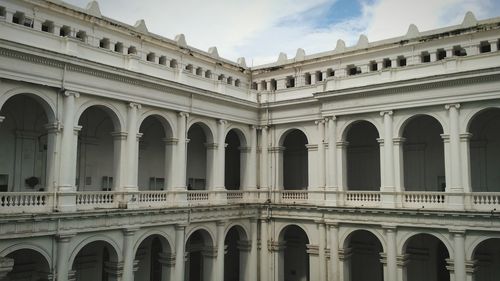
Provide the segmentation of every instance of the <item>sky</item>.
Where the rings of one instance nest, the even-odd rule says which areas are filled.
[[[494,0],[208,0],[127,0],[98,0],[101,12],[104,16],[133,25],[138,19],[144,19],[150,32],[172,39],[178,34],[184,33],[188,45],[207,51],[211,46],[216,46],[220,56],[235,61],[240,57],[245,57],[248,66],[259,65],[275,62],[280,52],[286,53],[289,58],[294,58],[298,48],[305,49],[306,55],[333,50],[338,39],[344,40],[347,46],[355,45],[361,34],[365,34],[370,42],[405,35],[410,24],[415,24],[420,31],[424,31],[462,23],[466,11],[472,11],[478,20],[500,16],[500,0]],[[89,0],[63,0],[66,2],[84,8],[88,4]]]

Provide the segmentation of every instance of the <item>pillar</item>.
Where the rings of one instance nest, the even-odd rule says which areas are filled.
[[[319,256],[321,250],[319,246],[317,245],[307,244],[306,247],[306,251],[309,257],[309,276],[310,280],[326,280],[326,276],[327,275],[323,276],[325,268],[326,267],[321,265],[322,262]],[[282,267],[284,266],[284,261],[282,261],[283,265],[279,265]],[[286,244],[282,245],[286,247]],[[280,279],[278,280],[282,280],[284,279]]]
[[[284,242],[276,241],[272,241],[270,245],[270,249],[272,253],[272,261],[271,261],[273,281],[280,281],[284,280],[284,256],[285,244]],[[309,253],[309,248],[307,250]]]
[[[70,251],[69,247],[69,243],[74,234],[60,234],[56,236],[57,246],[56,269],[56,281],[68,281],[69,277],[69,271],[72,265],[68,264]]]
[[[328,128],[328,154],[327,156],[328,170],[326,173],[326,188],[332,191],[336,191],[338,186],[337,183],[337,156],[336,141],[337,137],[336,126],[336,116],[331,117],[326,119]]]
[[[216,280],[224,280],[224,265],[225,243],[225,225],[226,225],[225,221],[217,221],[216,225],[217,227],[217,248],[216,267],[215,272],[216,270],[215,279]]]
[[[387,273],[387,281],[398,281],[397,274],[397,250],[396,231],[396,227],[390,226],[383,226],[387,239],[386,261]]]
[[[395,193],[399,193],[404,191],[404,157],[403,153],[405,138],[400,137],[400,138],[393,138],[394,146],[394,153],[395,179]],[[396,207],[402,207],[401,204],[402,200],[397,195],[395,200],[396,204]]]
[[[217,257],[217,249],[212,247],[205,247],[207,248],[202,251],[203,263],[203,280],[210,281],[218,281],[217,276],[217,263],[216,265]],[[224,279],[219,279],[222,280]]]
[[[137,126],[137,119],[138,111],[141,107],[141,105],[136,103],[129,103],[128,109],[127,132],[126,148],[127,162],[127,167],[126,171],[127,177],[127,183],[125,184],[124,191],[131,191],[133,192],[138,190],[137,175],[138,171],[137,167],[138,159],[138,144],[137,135],[138,131]]]
[[[184,270],[185,264],[185,259],[184,261],[185,255],[185,229],[186,225],[182,224],[175,225],[175,259],[174,276],[173,280],[177,280],[184,281],[185,268]]]
[[[134,245],[133,240],[134,235],[137,229],[123,229],[123,270],[122,281],[134,281],[134,264],[135,254],[133,250]]]
[[[465,230],[449,230],[453,234],[454,246],[454,259],[453,257],[454,265],[454,269],[455,281],[466,281],[466,267],[465,254],[466,256],[465,249]]]
[[[206,188],[209,190],[216,190],[217,188],[218,176],[217,171],[218,173],[218,144],[216,143],[206,143],[205,145],[207,154],[206,159],[207,166],[206,169]]]
[[[248,261],[246,270],[247,274],[246,280],[250,281],[259,279],[258,278],[258,264],[257,266],[258,258],[258,244],[257,246],[258,240],[257,242],[258,236],[258,220],[255,218],[251,218],[250,221],[250,243],[251,243],[250,247],[249,259]]]
[[[0,280],[4,280],[3,278],[7,276],[8,273],[12,271],[14,264],[14,259],[5,257],[0,257]]]
[[[317,187],[321,189],[324,189],[326,184],[326,178],[325,171],[326,173],[325,148],[325,120],[320,120],[316,122],[319,138],[318,143],[318,155],[317,159],[318,167],[318,178]],[[315,161],[310,161],[313,159],[309,159],[310,163]]]
[[[409,255],[407,254],[397,255],[397,280],[401,280],[405,281],[407,280],[406,273],[406,267],[409,261]]]
[[[351,281],[350,274],[350,260],[352,255],[351,248],[342,248],[344,249],[339,249],[339,276],[340,276],[339,280],[347,281]]]
[[[338,225],[335,223],[329,223],[330,237],[330,258],[331,276],[328,281],[340,281],[340,270],[339,266],[340,262],[339,257],[339,242]]]
[[[260,183],[259,185],[261,190],[266,190],[269,188],[268,173],[268,126],[265,126],[261,127],[260,149]]]
[[[347,171],[347,148],[349,143],[345,141],[340,141],[336,143],[337,155],[337,176],[338,192],[337,205],[342,205],[344,199],[343,195],[348,188]]]
[[[269,274],[270,268],[269,261],[268,238],[268,221],[264,218],[260,220],[260,226],[261,230],[260,241],[260,281],[269,281]]]
[[[321,220],[322,221],[317,221],[319,236],[318,234],[319,239],[318,248],[318,257],[319,265],[318,267],[319,271],[319,275],[317,280],[322,281],[326,281],[327,279],[327,264],[325,252],[326,248],[326,231],[325,222]],[[312,279],[312,274],[311,277]]]
[[[450,179],[446,181],[449,185],[446,189],[452,193],[456,193],[456,195],[450,196],[449,202],[452,209],[463,209],[464,205],[464,196],[459,193],[464,193],[464,189],[462,185],[461,153],[460,148],[459,114],[460,104],[447,104],[444,108],[448,110],[449,124],[449,153],[447,157],[450,168],[449,170],[450,174]]]
[[[174,273],[172,269],[175,265],[176,263],[175,258],[176,258],[174,254],[170,253],[161,252],[159,255],[159,263],[162,265],[161,280],[158,281],[164,281],[175,280],[173,274]]]
[[[385,181],[382,187],[382,191],[387,191],[389,192],[394,191],[394,159],[393,152],[394,148],[393,137],[393,111],[382,111],[379,115],[383,116],[384,130],[384,153],[383,157],[385,165]]]
[[[107,273],[108,281],[121,281],[123,276],[123,263],[121,262],[115,262],[111,261],[109,262],[105,262],[103,271]]]
[[[225,188],[224,184],[225,174],[225,146],[226,148],[225,139],[225,132],[227,121],[225,120],[218,120],[217,125],[217,154],[215,162],[214,160],[215,165],[214,167],[216,175],[215,180],[215,189],[220,190],[224,190]]]
[[[257,127],[252,125],[250,128],[250,152],[247,159],[246,170],[245,179],[246,177],[246,183],[245,187],[251,190],[253,190],[257,188],[257,151]]]
[[[165,145],[164,166],[165,170],[164,174],[165,182],[165,186],[164,186],[166,190],[170,191],[176,186],[174,181],[174,177],[178,171],[177,172],[178,166],[175,160],[175,149],[179,144],[178,139],[174,138],[163,139]]]
[[[77,136],[75,136],[75,104],[76,100],[79,96],[79,93],[75,92],[65,91],[63,94],[63,112],[62,123],[63,127],[61,143],[59,177],[58,198],[57,207],[59,211],[65,212],[76,211],[75,199],[76,185],[75,187],[76,171]]]
[[[113,183],[113,187],[115,191],[122,190],[127,181],[127,166],[125,162],[127,154],[127,149],[126,142],[128,138],[128,132],[114,132],[110,134],[112,134],[113,138],[113,147],[114,151],[113,154],[114,158],[113,167],[114,171],[113,172],[113,177],[114,181]],[[135,140],[136,135],[134,135]]]
[[[58,142],[61,130],[59,123],[53,123],[45,125],[45,129],[47,130],[47,150],[46,171],[47,175],[46,176],[45,186],[46,190],[44,191],[54,192],[56,189],[57,179],[56,181],[58,170],[57,160],[58,149],[59,145]]]
[[[176,155],[175,156],[177,169],[175,174],[174,187],[176,190],[185,191],[186,189],[186,178],[187,160],[186,162],[187,156],[187,136],[186,125],[189,114],[185,112],[179,112],[177,120],[177,131],[178,135],[177,139],[178,139]]]
[[[249,257],[251,249],[251,242],[247,240],[241,240],[237,241],[237,248],[239,252],[239,268],[240,270],[239,275],[239,280],[257,280],[255,279],[248,279],[249,271],[252,268],[249,268],[249,261],[250,263]],[[218,280],[224,280],[224,276],[223,278]]]

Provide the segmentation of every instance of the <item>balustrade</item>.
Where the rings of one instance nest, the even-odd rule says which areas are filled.
[[[94,209],[109,208],[116,208],[118,207],[116,198],[118,194],[114,192],[77,192],[76,197],[76,203],[78,211],[79,210]]]
[[[0,211],[4,213],[35,212],[46,212],[51,210],[52,204],[52,194],[47,192],[10,192],[6,193],[0,194]]]

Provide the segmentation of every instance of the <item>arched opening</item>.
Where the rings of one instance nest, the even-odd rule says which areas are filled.
[[[142,134],[139,144],[139,154],[138,185],[140,190],[163,190],[167,188],[167,183],[170,182],[168,170],[172,154],[172,147],[168,139],[166,129],[164,125],[157,116],[148,116],[142,123],[140,127],[140,131]]]
[[[46,126],[49,120],[45,110],[35,98],[27,95],[16,95],[7,100],[5,104],[1,107],[0,116],[6,118],[0,124],[0,192],[22,192],[45,191],[50,184],[48,181],[48,171],[49,163],[47,150],[54,145],[53,142],[54,137],[49,137],[55,133],[50,133]]]
[[[347,144],[348,142],[346,157],[347,157],[347,186],[348,190],[379,191],[381,183],[380,178],[380,152],[378,140],[379,136],[377,129],[373,124],[367,121],[360,121],[351,125],[347,133],[346,138]]]
[[[445,191],[445,187],[446,183],[445,178],[444,149],[444,144],[441,135],[443,131],[441,124],[435,118],[426,115],[422,115],[413,118],[405,125],[403,133],[405,140],[403,149],[404,182],[405,190],[410,191]]]
[[[104,241],[95,241],[86,245],[79,251],[72,264],[72,268],[76,280],[110,281],[115,280],[119,280],[121,276],[121,267],[118,262],[117,254],[114,248],[108,243]]]
[[[173,267],[171,250],[168,241],[164,238],[158,235],[151,235],[141,242],[136,252],[135,260],[138,261],[137,270],[134,274],[134,280],[149,281],[169,280],[172,268]]]
[[[242,143],[238,134],[235,129],[229,131],[226,137],[225,141],[226,145],[225,152],[225,186],[227,190],[238,190],[242,185],[242,167],[245,165],[242,161],[244,158],[241,151]]]
[[[80,117],[78,124],[82,127],[78,137],[77,164],[77,177],[76,182],[78,191],[109,191],[114,189],[117,184],[117,169],[119,161],[121,141],[122,135],[113,132],[119,131],[115,127],[111,117],[106,110],[98,106],[93,106],[86,109]]]
[[[496,281],[500,275],[500,238],[491,238],[482,242],[475,248],[474,253],[472,259],[475,261],[474,266],[473,281]]]
[[[48,263],[45,257],[37,251],[30,249],[21,249],[13,252],[5,256],[14,260],[14,265],[11,271],[7,275],[5,280],[14,281],[28,280],[39,281],[47,281],[52,280],[52,276],[50,268]]]
[[[215,259],[213,242],[209,234],[204,230],[198,230],[190,235],[186,243],[186,248],[185,252],[187,257],[185,267],[185,281],[207,281],[211,279],[214,268]]]
[[[224,257],[224,281],[239,281],[244,279],[245,275],[246,261],[248,258],[249,245],[247,245],[248,241],[244,231],[240,226],[233,226],[227,233],[225,239],[225,247],[226,251]]]
[[[472,191],[477,192],[500,192],[500,110],[499,108],[485,110],[477,114],[473,119],[469,127],[469,131],[472,135],[470,142],[470,155],[471,179]]]
[[[345,280],[354,281],[380,281],[384,280],[382,264],[380,260],[381,258],[380,253],[383,253],[383,248],[378,238],[371,232],[364,230],[357,230],[349,235],[344,251],[345,258],[344,263]]]
[[[310,243],[308,237],[305,231],[301,228],[295,225],[286,226],[281,232],[280,241],[284,249],[279,251],[279,255],[278,262],[282,264],[278,266],[278,269],[284,271],[278,275],[284,278],[278,281],[314,281],[310,279],[310,266],[309,255],[307,251],[307,245]]]
[[[308,186],[308,151],[306,146],[308,142],[306,135],[301,131],[297,129],[288,132],[284,139],[283,144],[284,149],[283,156],[283,186],[285,190],[305,190]]]
[[[207,162],[208,151],[207,146],[211,144],[206,143],[208,139],[204,129],[201,124],[193,124],[188,131],[188,137],[189,141],[187,147],[187,184],[188,190],[205,190],[208,186],[208,171],[207,167],[208,161]]]
[[[434,236],[427,234],[418,234],[408,239],[403,250],[406,255],[407,259],[405,270],[406,280],[409,281],[418,281],[422,280],[435,281],[450,281],[450,276],[448,271],[446,268],[447,264],[446,260],[450,257],[447,249],[443,242]]]

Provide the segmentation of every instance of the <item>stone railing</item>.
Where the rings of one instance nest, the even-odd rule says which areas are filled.
[[[208,205],[209,197],[211,196],[209,196],[211,192],[207,191],[188,191],[187,196],[187,201],[190,203],[207,203]]]
[[[171,195],[170,197],[170,192],[164,191],[140,191],[138,194],[138,205],[141,207],[168,207]]]
[[[229,202],[239,202],[243,201],[245,192],[244,191],[236,190],[231,190],[226,192],[227,200]]]
[[[480,192],[471,193],[467,194],[466,204],[470,206],[471,209],[479,211],[489,211],[493,212],[496,211],[500,211],[500,193]]]
[[[117,198],[120,194],[115,192],[97,191],[94,192],[90,191],[84,192],[76,192],[76,206],[77,210],[99,209],[118,208],[118,202]]]
[[[378,207],[380,204],[381,198],[381,194],[380,192],[372,191],[348,191],[344,193],[344,203],[346,206],[367,207]]]
[[[446,193],[440,192],[403,192],[399,194],[401,194],[403,202],[402,206],[409,208],[445,208],[446,198]]]
[[[307,203],[309,198],[309,192],[306,190],[281,190],[283,191],[278,191],[279,197],[279,202],[282,203],[292,204],[301,203],[299,204]]]
[[[46,192],[8,192],[6,193],[0,193],[0,213],[13,213],[28,212],[32,213],[49,212],[53,209],[53,194]]]

